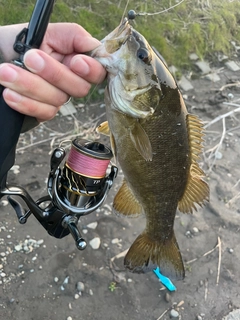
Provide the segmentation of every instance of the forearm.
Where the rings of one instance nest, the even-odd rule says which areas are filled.
[[[0,56],[1,62],[9,62],[13,59],[17,58],[18,54],[13,50],[13,45],[15,41],[17,35],[24,27],[28,27],[26,23],[22,24],[19,24],[3,26],[0,26]]]

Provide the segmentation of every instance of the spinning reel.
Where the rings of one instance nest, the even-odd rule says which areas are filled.
[[[86,242],[82,237],[78,229],[77,224],[80,217],[88,214],[96,210],[104,201],[112,185],[113,181],[117,174],[117,167],[113,166],[109,169],[110,160],[113,155],[110,149],[98,142],[90,142],[76,138],[72,143],[70,151],[65,162],[61,167],[62,162],[66,156],[65,148],[59,147],[53,151],[50,162],[50,171],[47,184],[48,195],[41,198],[35,202],[25,189],[21,187],[8,186],[0,192],[1,197],[7,194],[9,202],[13,207],[21,224],[25,224],[29,216],[33,214],[50,235],[58,238],[62,238],[71,233],[79,250],[83,250],[87,246]],[[30,209],[26,211],[19,200],[19,196]]]

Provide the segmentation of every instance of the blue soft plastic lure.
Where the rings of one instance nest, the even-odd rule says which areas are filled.
[[[159,279],[162,284],[170,291],[176,291],[177,288],[174,285],[169,278],[166,277],[160,273],[160,270],[158,266],[154,271],[153,269],[153,271]]]

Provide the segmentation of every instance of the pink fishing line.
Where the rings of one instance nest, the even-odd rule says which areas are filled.
[[[104,160],[91,157],[86,155],[79,152],[73,147],[72,147],[69,154],[67,162],[67,164],[72,170],[85,176],[99,178],[101,178],[105,176],[108,165],[110,161],[109,159]]]

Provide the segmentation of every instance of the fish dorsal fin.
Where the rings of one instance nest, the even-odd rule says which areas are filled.
[[[138,201],[137,202],[136,198],[127,184],[125,178],[122,185],[119,190],[114,199],[113,206],[114,211],[118,214],[130,217],[134,217],[139,215],[143,213],[144,212],[142,207]]]
[[[183,195],[181,199],[178,204],[178,208],[181,212],[186,213],[190,213],[197,209],[195,204],[202,206],[204,202],[209,200],[209,187],[207,183],[202,179],[205,175],[203,171],[199,166],[197,162],[200,156],[203,146],[202,147],[203,135],[203,125],[199,119],[195,115],[187,114],[187,124],[189,141],[190,151],[190,162],[191,162],[187,184]]]
[[[114,156],[114,161],[116,164],[116,150],[115,141],[113,136],[110,130],[108,123],[108,121],[105,121],[99,125],[96,129],[97,132],[99,133],[110,137],[111,148]]]
[[[136,122],[132,128],[130,128],[130,137],[136,149],[142,156],[146,161],[152,161],[152,148],[151,143],[148,136],[143,128],[139,122]]]
[[[97,132],[104,135],[109,136],[110,136],[110,131],[108,123],[108,121],[105,121],[99,125],[96,129]]]

